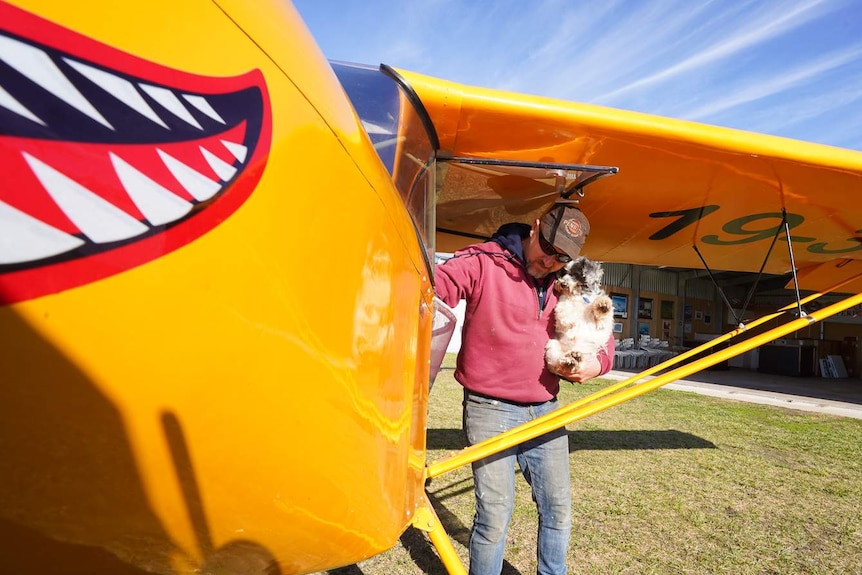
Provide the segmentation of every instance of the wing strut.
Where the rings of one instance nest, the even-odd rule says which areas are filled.
[[[710,278],[714,285],[718,290],[721,297],[732,315],[733,315],[734,321],[740,328],[744,328],[744,325],[737,315],[725,294],[723,289],[719,286],[712,273],[709,267],[701,253],[698,249],[696,245],[692,245],[695,251],[701,260]],[[745,309],[741,310],[744,316]]]
[[[747,307],[756,291],[758,285],[761,278],[767,262],[778,238],[778,227],[769,248],[760,268],[757,278],[751,287],[748,293],[742,309],[743,318],[747,308]],[[782,210],[782,225],[787,225],[786,211]]]
[[[802,309],[797,279],[797,272],[795,264],[790,231],[790,227],[787,218],[786,209],[782,207],[782,220],[781,225],[776,227],[776,231],[769,248],[762,262],[757,278],[748,293],[741,312],[743,318],[748,306],[762,276],[767,262],[778,238],[780,231],[783,230],[786,236],[794,283],[797,306],[798,317],[805,317],[805,313]],[[697,254],[714,285],[718,290],[726,305],[740,329],[745,329],[744,320],[737,315],[722,289],[718,284],[713,275],[707,263],[695,244],[693,248]]]
[[[797,306],[798,317],[802,318],[806,315],[802,308],[797,278],[797,273],[791,240],[790,228],[786,214],[786,209],[782,207],[783,225],[784,225],[790,260]]]

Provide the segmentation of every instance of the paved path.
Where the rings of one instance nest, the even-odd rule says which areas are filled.
[[[753,403],[772,405],[794,409],[862,419],[862,380],[853,378],[835,379],[791,377],[765,374],[750,370],[732,368],[725,370],[706,370],[692,375],[687,379],[666,384],[663,388],[691,392],[728,399]],[[632,376],[633,372],[613,370],[605,377],[621,380]]]

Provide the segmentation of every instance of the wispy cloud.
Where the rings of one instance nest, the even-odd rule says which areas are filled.
[[[837,69],[849,63],[859,60],[862,55],[862,43],[836,54],[830,54],[817,60],[794,69],[782,71],[768,78],[759,78],[757,82],[751,83],[736,91],[732,90],[730,95],[722,99],[713,99],[698,107],[682,113],[682,117],[694,120],[706,119],[719,113],[740,105],[754,102],[785,91],[790,88],[815,81],[822,77],[826,73]],[[824,109],[822,97],[815,98],[818,102],[817,109],[822,113]]]
[[[597,99],[611,102],[626,94],[697,70],[720,60],[725,60],[794,29],[808,23],[811,19],[821,17],[823,13],[819,13],[814,9],[823,5],[825,0],[814,0],[790,7],[784,12],[777,14],[773,12],[763,13],[752,19],[744,19],[739,22],[741,27],[735,31],[723,26],[722,36],[718,41],[695,53],[646,77],[640,79],[601,96]]]
[[[335,8],[317,0],[296,0],[297,6],[329,57],[373,64],[384,63],[462,83],[609,106],[748,129],[758,129],[779,135],[862,149],[862,133],[848,134],[847,128],[859,114],[855,93],[862,93],[862,20],[858,16],[858,0],[668,0],[660,3],[647,0],[609,0],[597,4],[566,0],[496,0],[490,3],[456,0],[410,3],[399,0],[344,1]],[[775,110],[785,110],[786,118],[775,120]]]

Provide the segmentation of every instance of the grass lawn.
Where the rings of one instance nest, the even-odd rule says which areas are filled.
[[[568,426],[570,440],[574,524],[569,554],[569,572],[583,575],[678,574],[862,574],[862,420],[823,415],[714,398],[685,392],[660,389]],[[464,446],[460,417],[461,389],[453,377],[454,356],[448,356],[433,388],[429,404],[428,457],[430,462]],[[466,545],[473,514],[472,478],[468,467],[436,478],[428,486],[429,497],[466,565]],[[394,549],[359,564],[329,572],[344,575],[446,574],[430,543],[418,532],[410,528]],[[503,574],[535,574],[536,513],[525,480],[518,479],[517,503],[510,531]],[[560,400],[567,404],[613,382],[598,379],[582,386],[563,384]]]

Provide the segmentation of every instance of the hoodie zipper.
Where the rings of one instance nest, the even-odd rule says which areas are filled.
[[[537,319],[541,319],[544,309],[547,307],[549,294],[553,282],[548,282],[545,277],[541,280],[528,276],[532,280],[533,288],[536,297],[537,307]],[[543,286],[541,282],[545,282]]]

